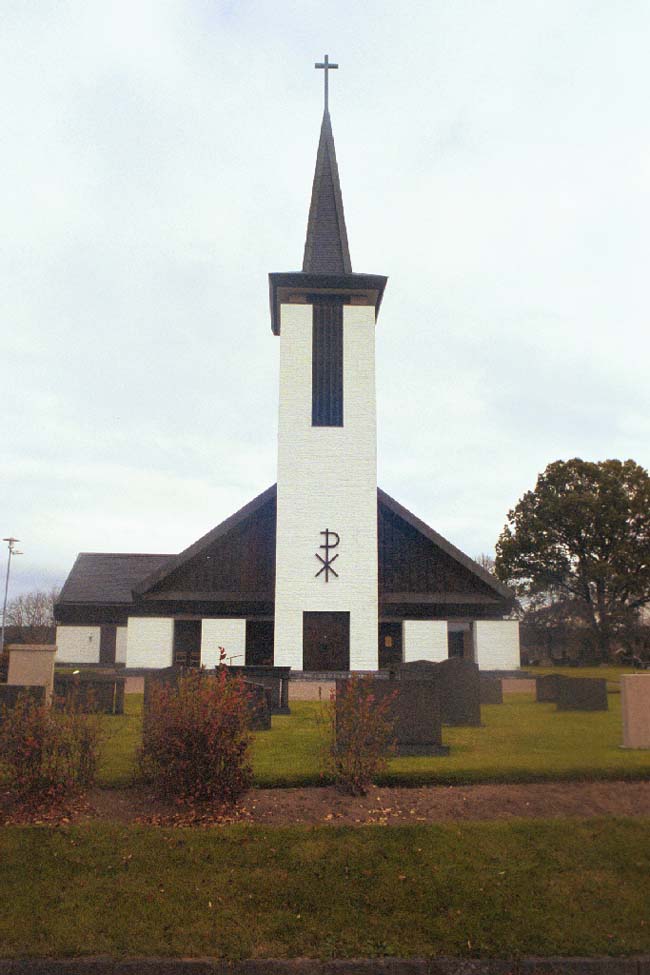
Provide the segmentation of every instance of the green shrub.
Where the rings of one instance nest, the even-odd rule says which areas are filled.
[[[3,707],[0,726],[0,755],[7,770],[10,790],[18,803],[26,807],[40,808],[83,791],[94,784],[97,769],[100,734],[100,726],[96,715],[82,713],[72,706],[57,710],[36,701],[26,693],[21,693],[13,707]]]
[[[394,720],[391,713],[393,696],[388,696],[378,699],[373,692],[374,682],[373,677],[361,677],[353,675],[345,684],[345,689],[339,694],[332,692],[329,708],[329,745],[326,757],[326,770],[332,776],[337,787],[342,792],[354,795],[365,795],[369,786],[381,772],[386,770],[389,757],[394,753]]]
[[[248,696],[242,678],[229,678],[225,667],[221,667],[214,676],[201,671],[191,671],[173,684],[152,686],[144,720],[140,767],[145,778],[152,782],[159,792],[186,803],[209,800],[232,805],[252,784],[252,769],[249,758],[250,745]]]

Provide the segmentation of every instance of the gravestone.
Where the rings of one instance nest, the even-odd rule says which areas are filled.
[[[503,686],[500,678],[480,675],[480,703],[488,705],[491,704],[503,704]]]
[[[545,703],[550,702],[557,702],[560,683],[566,679],[563,675],[553,674],[548,675],[543,675],[535,677],[536,693],[536,701]]]
[[[269,688],[271,692],[270,702],[271,714],[290,714],[289,699],[289,683],[291,667],[281,667],[262,665],[230,665],[228,671]]]
[[[250,718],[250,729],[256,731],[271,730],[271,713],[270,702],[271,692],[269,688],[257,683],[245,680],[244,684],[248,694],[248,703]]]
[[[50,703],[52,697],[54,673],[54,660],[57,649],[55,645],[27,644],[16,644],[8,646],[9,656],[7,679],[8,685],[33,686],[45,687],[45,702]]]
[[[607,683],[605,679],[577,678],[563,677],[558,684],[557,711],[571,711],[575,710],[590,711],[608,710]]]
[[[650,749],[650,674],[635,674],[621,676],[621,697],[623,728],[623,748]]]
[[[248,693],[247,700],[250,718],[249,726],[251,730],[269,730],[271,726],[271,717],[275,700],[275,689],[257,681],[242,680]],[[145,722],[152,695],[152,687],[159,686],[176,685],[181,677],[192,672],[190,668],[175,666],[147,672],[144,677],[144,718]],[[245,668],[226,667],[225,672],[228,677],[244,676],[240,673],[234,674],[234,670],[241,671]],[[200,672],[206,679],[214,679],[218,672],[218,667],[210,671],[204,670]],[[280,668],[288,670],[291,668]]]
[[[442,725],[438,682],[429,680],[418,681],[412,680],[374,679],[372,687],[372,692],[377,701],[383,701],[387,698],[391,698],[388,712],[394,727],[397,755],[402,756],[435,755],[448,755],[449,747],[442,744]],[[336,679],[336,697],[347,693],[348,679]]]
[[[58,708],[73,704],[82,711],[95,711],[99,713],[119,715],[124,714],[124,698],[126,678],[114,675],[97,673],[83,674],[75,674],[55,672],[54,679],[54,704]]]
[[[395,672],[397,679],[405,682],[418,681],[434,682],[438,685],[442,722],[452,726],[481,726],[480,701],[480,677],[477,665],[471,661],[455,657],[437,663],[423,660],[399,664]]]

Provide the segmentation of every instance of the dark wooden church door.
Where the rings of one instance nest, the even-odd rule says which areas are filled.
[[[350,641],[350,614],[346,612],[303,612],[303,669],[314,671],[349,671],[350,657],[349,651]]]

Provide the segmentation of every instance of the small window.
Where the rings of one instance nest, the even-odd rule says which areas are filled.
[[[313,303],[312,382],[312,426],[324,426],[339,427],[343,426],[343,307],[341,301],[330,301],[321,301]]]

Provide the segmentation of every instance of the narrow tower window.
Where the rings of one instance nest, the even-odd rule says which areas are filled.
[[[313,308],[312,377],[312,426],[343,426],[343,306],[340,300],[329,298],[323,301],[314,301]]]

